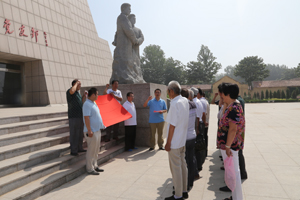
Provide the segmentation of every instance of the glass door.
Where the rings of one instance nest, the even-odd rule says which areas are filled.
[[[22,84],[21,77],[21,66],[17,65],[10,64],[0,63],[0,106],[14,106],[21,105],[22,103],[22,87],[21,82]]]

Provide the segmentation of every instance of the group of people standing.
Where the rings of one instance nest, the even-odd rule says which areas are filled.
[[[165,146],[164,147],[163,130],[165,122],[163,113],[167,112],[167,106],[165,101],[160,98],[161,94],[161,90],[157,88],[154,92],[155,97],[150,96],[142,106],[149,107],[149,122],[151,133],[150,146],[149,151],[153,151],[156,145],[155,136],[157,132],[157,142],[160,150],[165,150],[168,152],[170,169],[172,176],[174,188],[173,195],[164,199],[167,200],[179,199],[180,200],[188,198],[188,193],[193,187],[194,180],[200,178],[199,173],[202,169],[202,166],[208,153],[208,139],[209,113],[210,107],[202,90],[194,88],[189,89],[181,88],[180,84],[176,81],[171,81],[168,85],[168,95],[171,100],[170,106],[166,120],[167,126],[167,134]],[[118,140],[118,124],[109,127],[105,127],[102,120],[98,106],[93,102],[97,100],[98,94],[97,88],[92,88],[81,96],[79,91],[82,83],[76,79],[72,83],[72,87],[67,91],[68,111],[70,130],[71,155],[77,156],[79,152],[85,151],[82,147],[82,131],[88,146],[86,156],[86,169],[89,174],[96,175],[104,171],[98,167],[97,162],[101,139],[101,129],[106,129],[106,142],[110,141],[113,133],[113,139]],[[223,160],[232,155],[234,162],[234,167],[236,174],[236,186],[231,197],[226,199],[242,200],[241,174],[246,177],[247,174],[240,173],[240,164],[244,165],[242,150],[244,146],[245,124],[244,109],[238,100],[239,89],[236,84],[224,83],[218,86],[220,98],[219,104],[220,108],[218,116],[217,148],[221,150]],[[122,106],[133,116],[124,122],[125,130],[125,151],[131,151],[136,148],[135,144],[137,120],[136,109],[133,101],[135,96],[131,91],[126,94],[127,100]],[[103,94],[111,94],[120,104],[123,99],[121,91],[118,88],[118,80],[112,81],[112,89],[108,89],[110,85],[107,84]],[[216,94],[212,102],[214,102],[217,95]]]

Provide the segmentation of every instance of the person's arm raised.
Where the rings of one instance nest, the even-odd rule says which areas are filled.
[[[72,96],[76,91],[77,87],[80,82],[78,80],[72,87],[69,91],[69,92]]]
[[[151,97],[150,95],[143,105],[143,107],[147,107],[148,102],[152,99],[152,95]]]
[[[105,91],[104,89],[103,95],[106,95],[107,93],[108,87],[109,89],[110,84],[106,84]]]

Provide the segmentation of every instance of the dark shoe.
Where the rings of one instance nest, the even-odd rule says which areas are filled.
[[[165,198],[165,200],[184,200],[182,197],[178,199],[174,199],[176,198],[174,196],[170,196],[170,197]]]
[[[87,152],[87,150],[83,149],[81,150],[77,151],[79,152]]]
[[[110,139],[106,139],[105,142],[110,142]]]
[[[104,170],[97,167],[96,169],[95,167],[95,171],[98,172],[104,172]]]
[[[222,199],[225,200],[232,200],[232,196],[231,196],[228,198]]]
[[[159,150],[166,150],[162,147],[160,147]]]
[[[241,174],[241,180],[246,180],[248,178],[247,175],[248,174],[242,176]]]
[[[149,148],[149,151],[153,151],[155,149],[153,148]]]
[[[100,173],[95,171],[92,171],[87,173],[90,175],[100,175]]]
[[[225,169],[223,166],[219,168],[222,170],[226,170]]]
[[[182,197],[184,199],[188,199],[189,195],[188,197],[188,192],[183,192]],[[173,190],[172,194],[175,195],[174,187],[173,186]]]
[[[188,199],[189,195],[188,197],[188,192],[183,192],[183,196],[182,194],[183,199]]]
[[[70,155],[74,156],[78,156],[80,154],[76,153],[70,153]]]
[[[227,192],[231,192],[231,190],[226,186],[219,188],[220,191]]]

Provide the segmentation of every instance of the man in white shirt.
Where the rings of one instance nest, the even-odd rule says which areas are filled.
[[[170,107],[167,117],[166,121],[168,124],[167,138],[167,142],[164,149],[168,152],[170,168],[172,175],[173,182],[175,190],[175,195],[165,198],[165,200],[173,200],[177,199],[182,200],[188,198],[187,187],[187,176],[188,178],[187,170],[187,166],[185,158],[185,146],[187,134],[189,117],[189,105],[188,100],[180,95],[181,89],[180,84],[176,81],[171,81],[168,85],[168,94],[171,100]]]
[[[132,92],[128,92],[127,95],[127,100],[123,105],[123,106],[132,116],[133,117],[124,121],[125,133],[125,151],[131,151],[134,149],[138,149],[136,148],[135,147],[136,129],[137,124],[136,115],[136,110],[135,105],[133,101],[134,97],[134,95]]]
[[[201,102],[197,97],[199,92],[197,88],[192,87],[191,89],[194,93],[194,95],[193,102],[196,104],[197,108],[197,113],[196,130],[197,135],[196,142],[203,143],[204,137],[204,128],[205,128],[202,120],[205,113],[203,106]],[[197,166],[198,172],[202,170],[202,166],[205,160],[205,157],[206,151],[200,150],[202,151],[195,151],[196,160],[197,162]],[[199,179],[200,177],[198,173],[195,174],[195,179]]]
[[[122,98],[122,94],[120,90],[118,90],[118,86],[119,82],[118,80],[113,80],[112,83],[112,89],[108,89],[110,85],[108,84],[107,84],[105,89],[103,93],[103,95],[110,94],[121,104]],[[111,138],[111,133],[113,130],[113,139],[118,140],[118,135],[119,123],[118,123],[116,124],[115,124],[106,128],[106,138],[105,142],[109,142]]]
[[[202,118],[204,127],[204,136],[206,144],[206,152],[205,157],[207,157],[208,149],[208,122],[206,117],[207,115],[207,110],[209,109],[208,107],[209,105],[206,99],[205,99],[203,91],[199,88],[198,89],[198,96],[197,96],[202,104],[203,106],[203,108],[204,114]]]

